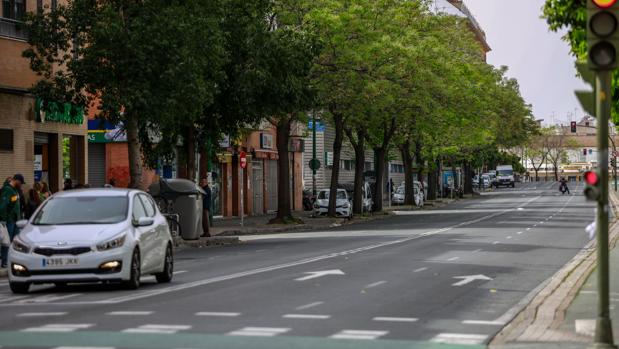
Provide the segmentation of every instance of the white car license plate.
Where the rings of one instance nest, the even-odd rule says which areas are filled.
[[[68,266],[72,266],[80,264],[77,258],[44,258],[46,259],[42,259],[42,266],[45,267]]]

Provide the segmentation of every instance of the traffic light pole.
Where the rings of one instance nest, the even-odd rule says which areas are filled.
[[[599,70],[596,76],[596,105],[598,125],[597,135],[598,145],[598,163],[601,183],[600,197],[597,204],[597,247],[598,265],[597,269],[598,275],[598,314],[594,342],[594,348],[615,348],[609,309],[609,246],[608,241],[609,229],[609,208],[608,204],[609,186],[608,126],[611,110],[611,70]]]
[[[313,162],[316,162],[317,151],[316,138],[316,115],[315,110],[312,114],[313,119],[312,124],[312,156]],[[315,199],[317,194],[316,185],[316,174],[317,170],[315,166],[313,166],[312,171],[312,195]]]

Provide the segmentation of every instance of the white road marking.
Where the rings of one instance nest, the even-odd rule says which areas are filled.
[[[512,239],[512,236],[507,236],[506,239]]]
[[[95,325],[93,324],[48,324],[38,327],[34,327],[23,329],[22,332],[73,332],[79,329],[86,329]]]
[[[375,317],[371,320],[375,321],[388,322],[417,322],[419,318],[401,317]]]
[[[295,281],[304,281],[329,275],[345,275],[344,271],[337,269],[332,270],[317,271],[309,272],[305,272],[305,274],[309,274],[307,276],[296,278]]]
[[[112,311],[114,312],[110,312],[106,313],[106,315],[117,316],[143,316],[150,315],[154,313],[153,311]]]
[[[506,324],[504,322],[496,321],[473,320],[472,320],[466,320],[462,321],[463,324],[476,325],[481,325],[498,326],[502,326]]]
[[[495,241],[491,244],[495,245],[501,243],[499,241]]]
[[[342,330],[342,331],[331,336],[329,338],[340,339],[345,339],[368,340],[373,340],[377,338],[385,335],[389,333],[388,331],[382,331],[360,330]]]
[[[524,232],[520,231],[516,233],[518,234],[516,235],[520,235]]]
[[[54,296],[56,295],[48,295],[31,298],[29,298],[17,301],[16,303],[24,304],[35,303],[48,303],[60,300],[64,300],[64,299],[76,297],[82,295],[81,293],[77,293],[73,294],[61,295]]]
[[[530,226],[529,228],[526,228],[527,231],[531,230]]]
[[[294,309],[298,310],[303,310],[308,309],[325,303],[321,301],[316,301],[318,302],[315,302],[299,306]]]
[[[35,317],[54,316],[62,316],[67,314],[67,312],[29,312],[27,313],[21,313],[16,315],[19,317]]]
[[[482,249],[477,249],[471,252],[472,253],[477,253],[482,251]]]
[[[198,312],[194,314],[197,316],[202,316],[221,317],[236,317],[241,315],[241,313],[237,312]]]
[[[437,343],[454,344],[463,344],[474,345],[483,343],[487,338],[489,336],[477,334],[446,333],[441,333],[436,336],[429,341]]]
[[[174,271],[173,274],[175,275],[189,272],[186,270],[180,270],[178,271]]]
[[[383,284],[387,283],[387,281],[380,281],[376,282],[369,284],[364,287],[366,289],[371,288],[382,285]]]
[[[427,267],[422,267],[417,269],[416,269],[412,272],[416,273],[424,271],[428,269]]]
[[[151,333],[170,334],[174,334],[182,330],[189,330],[193,326],[187,325],[168,325],[150,324],[146,324],[148,325],[143,325],[136,328],[132,328],[126,329],[120,332],[129,333]]]
[[[479,275],[458,276],[453,277],[453,278],[458,279],[463,279],[451,285],[453,286],[457,286],[457,287],[466,285],[472,282],[477,280],[484,281],[488,281],[493,280],[493,279],[484,275],[478,274]]]
[[[282,316],[283,318],[294,319],[328,319],[332,316],[328,315],[310,314],[286,314]]]
[[[291,329],[287,328],[281,328],[259,327],[244,327],[244,328],[234,331],[228,333],[228,335],[241,336],[254,336],[267,337],[271,337],[288,332]]]
[[[452,257],[448,259],[446,260],[448,261],[454,261],[459,259],[459,257]]]

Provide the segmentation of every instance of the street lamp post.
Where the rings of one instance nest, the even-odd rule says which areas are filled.
[[[316,115],[315,110],[312,114],[312,119],[313,117],[312,124],[312,162],[315,164],[317,160],[316,157],[317,153],[316,138]],[[315,198],[317,194],[316,189],[316,174],[317,168],[314,164],[314,166],[312,166],[312,196]]]

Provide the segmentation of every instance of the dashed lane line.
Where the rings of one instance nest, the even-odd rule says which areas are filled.
[[[282,318],[291,319],[299,319],[318,320],[327,319],[331,318],[331,315],[310,314],[286,314],[282,316]]]
[[[408,323],[412,322],[416,322],[420,319],[417,318],[407,317],[375,317],[371,320],[381,322],[408,322]]]
[[[144,316],[151,315],[155,312],[151,311],[112,311],[114,312],[110,312],[106,313],[106,315],[115,316]]]
[[[493,321],[475,320],[466,320],[462,321],[462,324],[471,325],[479,325],[498,326],[504,326],[505,324],[504,322],[498,321]]]
[[[195,313],[196,316],[200,316],[219,317],[237,317],[241,315],[241,313],[237,312],[210,312],[206,311],[204,312],[199,312]]]
[[[416,273],[421,272],[429,269],[426,267],[422,267],[417,269],[416,269],[412,272]]]
[[[22,330],[22,332],[73,332],[80,329],[86,329],[94,326],[94,324],[49,324],[38,327],[33,327],[27,328]]]
[[[431,339],[431,342],[447,344],[452,344],[475,345],[480,344],[484,342],[488,337],[487,335],[475,334],[451,333],[441,333]]]
[[[180,331],[184,330],[188,330],[193,327],[189,325],[176,325],[154,324],[148,324],[133,328],[126,329],[120,332],[129,333],[146,333],[169,334],[174,334]]]
[[[267,337],[271,337],[279,335],[288,332],[291,328],[282,328],[260,327],[245,327],[238,330],[234,331],[228,333],[228,335],[235,336],[250,336]]]
[[[55,316],[63,316],[67,314],[67,312],[28,312],[26,313],[22,313],[15,315],[18,317],[36,317]]]
[[[329,338],[338,339],[343,339],[366,340],[373,340],[378,338],[384,336],[390,332],[386,331],[361,330],[343,330],[333,335]]]
[[[364,289],[366,289],[376,287],[384,284],[388,282],[386,281],[379,281],[377,282],[376,282],[369,284],[365,286],[364,285]]]
[[[318,306],[324,304],[324,302],[322,301],[318,301],[314,302],[299,306],[294,309],[296,310],[303,310]]]

